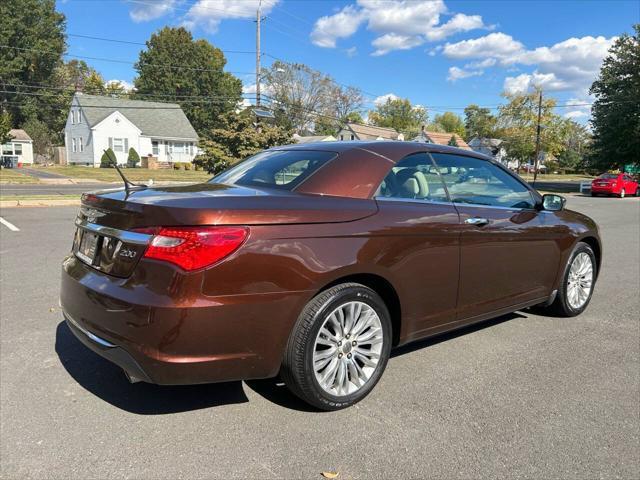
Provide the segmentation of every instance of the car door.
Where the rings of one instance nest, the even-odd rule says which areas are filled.
[[[439,326],[456,320],[456,314],[459,261],[459,239],[460,231],[459,216],[453,204],[449,202],[443,184],[435,170],[430,156],[425,152],[410,155],[396,163],[379,187],[375,197],[379,210],[377,217],[385,228],[375,234],[385,240],[379,243],[378,262],[389,270],[391,279],[400,297],[403,321],[401,340],[406,341],[424,336]]]
[[[433,153],[433,158],[441,173],[449,195],[460,216],[461,227],[460,250],[460,279],[457,312],[457,320],[469,319],[515,306],[537,299],[545,299],[549,294],[557,273],[560,253],[552,222],[545,221],[546,212],[535,209],[536,200],[534,195],[526,185],[507,170],[487,160],[459,155]]]

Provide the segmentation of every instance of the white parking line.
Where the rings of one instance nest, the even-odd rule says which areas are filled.
[[[1,223],[7,227],[10,230],[14,232],[16,232],[20,231],[18,227],[17,227],[2,217],[0,217],[0,223]]]

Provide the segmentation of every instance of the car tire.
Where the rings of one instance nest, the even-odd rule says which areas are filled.
[[[556,316],[567,317],[573,317],[582,313],[587,307],[591,299],[597,277],[597,264],[595,255],[591,247],[586,243],[582,242],[578,242],[574,248],[565,266],[562,279],[554,302],[543,310]],[[572,288],[580,288],[582,280],[577,279],[572,271],[572,267],[579,256],[583,260],[589,259],[591,271],[590,287],[586,297],[580,298],[579,302],[572,301]]]
[[[289,337],[281,370],[281,377],[292,393],[316,408],[329,411],[349,407],[367,396],[379,380],[386,366],[390,354],[392,339],[391,319],[387,306],[377,293],[364,285],[344,282],[316,295],[303,309]],[[363,361],[375,362],[375,367]],[[349,318],[357,319],[349,322]],[[366,324],[365,328],[358,332]]]

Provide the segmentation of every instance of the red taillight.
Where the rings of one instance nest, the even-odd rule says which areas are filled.
[[[154,229],[138,229],[137,231],[155,234],[143,256],[147,258],[166,261],[176,265],[187,271],[197,270],[211,265],[227,257],[239,248],[248,236],[249,229],[245,227],[161,227]]]

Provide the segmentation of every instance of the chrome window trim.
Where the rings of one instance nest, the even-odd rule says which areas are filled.
[[[424,199],[417,199],[397,197],[389,197],[377,196],[373,198],[377,201],[405,202],[408,203],[432,204],[441,205],[454,206],[453,202],[447,202],[439,201]]]
[[[125,243],[141,245],[148,245],[153,237],[152,235],[116,229],[111,227],[91,223],[85,220],[77,219],[75,223],[77,227],[87,230],[100,235],[113,237]]]

